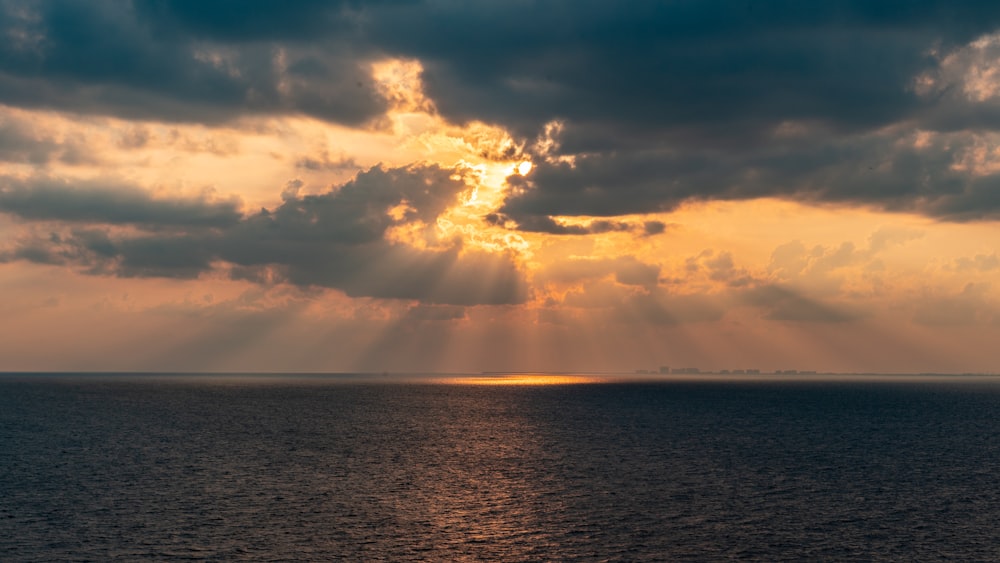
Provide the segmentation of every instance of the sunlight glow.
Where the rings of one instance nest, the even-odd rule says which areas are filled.
[[[532,386],[555,385],[590,384],[608,382],[607,378],[593,376],[577,375],[537,374],[507,374],[505,375],[488,375],[444,378],[434,379],[434,383],[459,385],[494,386]]]
[[[332,287],[297,287],[280,261],[247,267],[218,260],[194,278],[126,278],[119,262],[97,269],[100,249],[160,238],[159,226],[118,219],[107,224],[17,218],[20,202],[14,188],[0,187],[9,211],[0,214],[0,288],[6,293],[0,315],[10,321],[0,331],[0,353],[17,366],[59,368],[189,365],[174,359],[188,357],[203,369],[260,369],[408,370],[407,358],[444,373],[511,370],[517,373],[442,378],[441,383],[471,385],[557,385],[601,382],[601,377],[521,372],[527,366],[537,370],[626,371],[669,365],[778,368],[950,370],[958,357],[966,369],[991,370],[997,362],[991,344],[1000,325],[1000,263],[994,222],[943,222],[924,216],[851,205],[819,205],[771,198],[691,202],[631,215],[546,215],[537,229],[504,207],[539,187],[518,177],[534,173],[534,163],[575,165],[574,157],[560,154],[561,121],[550,121],[536,139],[517,138],[499,125],[473,120],[457,123],[444,120],[424,91],[420,61],[386,58],[371,65],[371,80],[357,87],[372,88],[389,103],[386,113],[360,129],[302,115],[249,115],[219,124],[159,122],[0,106],[0,127],[27,147],[2,155],[9,185],[55,177],[69,185],[106,179],[115,202],[148,191],[152,207],[173,199],[209,204],[229,201],[246,216],[312,195],[332,195],[359,173],[374,167],[437,166],[457,182],[442,200],[427,182],[425,197],[378,199],[380,234],[393,261],[436,253],[455,264],[420,282],[432,296],[418,308],[412,299],[361,298]],[[895,141],[922,159],[946,151],[948,172],[979,179],[1000,173],[1000,132],[915,130]],[[956,82],[979,103],[1000,98],[1000,38],[990,36],[941,61],[942,73],[922,75],[914,88],[922,95]],[[513,272],[525,279],[524,299],[498,306],[482,298]],[[60,322],[58,336],[74,348],[54,361],[37,336]],[[238,68],[233,52],[205,48],[195,58],[225,72]],[[791,139],[817,134],[814,123],[786,119],[773,135]],[[296,93],[283,49],[273,54],[282,96]],[[115,356],[116,347],[133,339],[152,342]],[[482,261],[472,277],[455,266],[466,259]],[[182,319],[201,319],[199,331],[179,331]],[[872,163],[871,172],[890,173],[895,160]],[[465,277],[474,289],[451,295]],[[91,233],[108,239],[106,246],[94,246]],[[80,328],[104,322],[101,332]],[[226,322],[244,329],[234,337]],[[385,350],[399,363],[386,365]]]

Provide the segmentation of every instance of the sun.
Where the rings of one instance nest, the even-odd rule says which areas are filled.
[[[533,168],[533,164],[529,161],[525,161],[518,164],[516,168],[518,174],[523,176],[528,174]]]

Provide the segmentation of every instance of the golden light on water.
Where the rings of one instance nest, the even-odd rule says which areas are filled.
[[[606,378],[594,376],[551,374],[507,374],[503,375],[490,375],[443,378],[435,380],[436,383],[459,385],[498,386],[532,386],[555,385],[590,384],[607,382]]]

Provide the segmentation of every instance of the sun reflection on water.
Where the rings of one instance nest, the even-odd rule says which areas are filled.
[[[606,378],[584,375],[542,374],[485,374],[476,376],[463,376],[435,379],[436,383],[459,385],[502,386],[531,386],[554,385],[587,384],[608,382]]]

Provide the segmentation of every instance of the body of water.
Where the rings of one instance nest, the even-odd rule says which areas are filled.
[[[495,561],[540,560],[620,561],[669,560],[1000,560],[1000,381],[990,378],[727,379],[629,382],[553,380],[547,385],[478,384],[469,378],[378,381],[350,377],[72,376],[0,376],[0,559],[7,561],[209,560]]]

